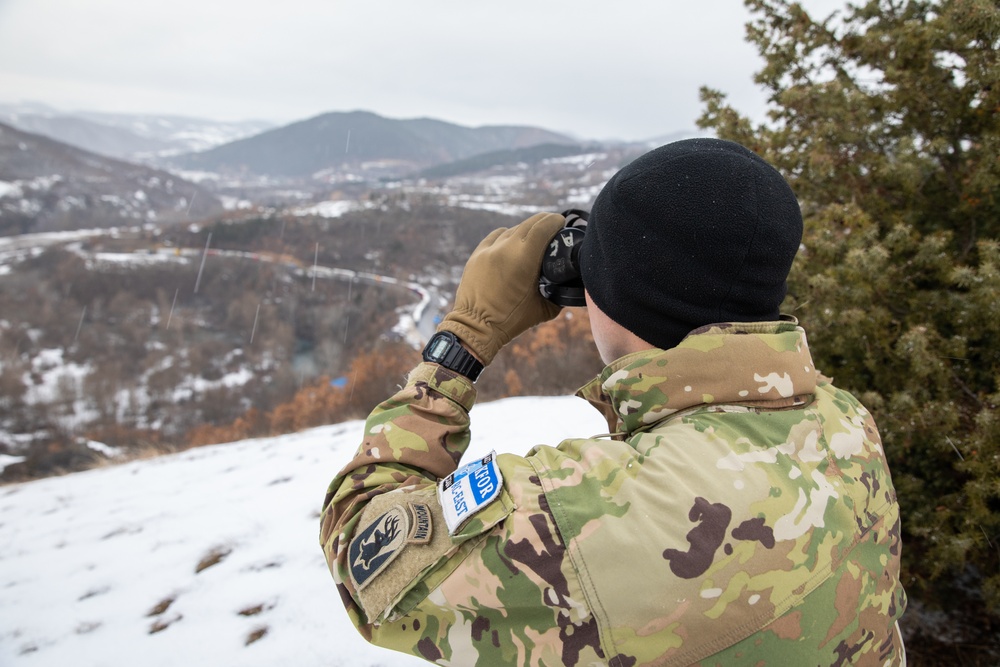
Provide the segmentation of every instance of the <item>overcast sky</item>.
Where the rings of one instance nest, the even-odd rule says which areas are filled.
[[[330,111],[369,110],[391,118],[431,117],[466,125],[531,124],[592,139],[644,139],[693,128],[701,109],[697,91],[703,84],[723,90],[741,111],[761,120],[766,100],[751,78],[762,62],[745,39],[744,25],[749,16],[740,0],[505,0],[501,2],[443,0],[0,0],[0,103],[38,101],[63,109],[179,114],[229,120],[261,119],[284,123]],[[805,0],[803,4],[819,17],[847,3],[836,0]]]

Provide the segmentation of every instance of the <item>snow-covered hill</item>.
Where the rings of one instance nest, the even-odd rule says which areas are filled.
[[[38,134],[25,132],[0,122],[0,234],[6,235],[99,227],[106,228],[130,224],[199,220],[223,213],[223,206],[214,194],[200,186],[164,171],[105,157]]]
[[[272,127],[273,123],[257,120],[225,121],[161,114],[132,114],[61,110],[42,104],[41,103],[0,104],[0,121],[26,132],[36,133],[101,155],[133,161],[146,161],[150,158],[207,149],[259,133]]]
[[[0,666],[146,667],[249,666],[394,666],[426,663],[367,645],[348,621],[318,545],[318,512],[328,482],[353,453],[362,436],[363,422],[355,421],[273,438],[241,441],[81,473],[0,488]],[[532,445],[603,432],[607,426],[590,406],[576,397],[513,398],[477,406],[472,412],[473,442],[465,460],[491,451],[525,453]]]

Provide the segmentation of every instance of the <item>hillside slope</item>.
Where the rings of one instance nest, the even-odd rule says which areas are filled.
[[[22,131],[43,135],[58,141],[86,150],[113,158],[126,159],[136,154],[150,154],[168,150],[172,147],[170,143],[156,138],[140,136],[125,128],[109,126],[83,118],[65,115],[47,115],[9,114],[0,118],[6,123]]]
[[[102,155],[132,161],[147,159],[155,155],[177,154],[206,149],[258,133],[273,126],[270,122],[252,120],[238,121],[224,121],[164,114],[134,114],[79,111],[66,112],[42,104],[25,103],[21,104],[0,104],[0,121],[25,132],[36,133]]]
[[[0,559],[0,664],[10,667],[136,665],[147,667],[230,665],[271,667],[275,665],[364,667],[422,665],[424,661],[368,646],[348,621],[318,545],[318,512],[328,482],[353,454],[363,435],[363,422],[355,421],[284,436],[194,449],[179,454],[28,483],[0,487],[0,518],[4,543]],[[593,435],[608,428],[595,409],[576,397],[508,399],[475,407],[472,416],[474,438],[465,461],[492,451],[523,453],[536,443],[556,444],[566,437]]]
[[[102,228],[156,221],[198,220],[222,212],[222,205],[209,191],[164,171],[101,156],[37,134],[28,133],[0,123],[0,235],[96,227]]]

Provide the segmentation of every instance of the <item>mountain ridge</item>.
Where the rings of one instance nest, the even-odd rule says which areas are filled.
[[[204,151],[175,157],[169,163],[183,168],[232,173],[244,173],[283,177],[310,177],[326,169],[350,167],[366,170],[405,173],[498,150],[521,148],[544,143],[573,145],[579,142],[568,136],[533,126],[502,125],[473,128],[430,118],[390,119],[368,111],[326,113]]]
[[[149,161],[155,157],[207,149],[273,127],[272,123],[258,120],[222,121],[168,114],[133,114],[87,111],[64,112],[38,103],[0,104],[0,121],[24,131],[43,135],[79,148],[110,157],[132,161]]]
[[[39,134],[25,132],[0,122],[0,234],[21,233],[95,227],[103,228],[126,224],[203,218],[223,212],[222,205],[210,191],[166,171],[96,154]]]

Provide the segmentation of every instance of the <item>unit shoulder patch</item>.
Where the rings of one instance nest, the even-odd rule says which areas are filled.
[[[390,507],[372,522],[364,526],[351,541],[348,553],[350,575],[358,591],[362,590],[380,573],[385,570],[408,544],[423,545],[429,544],[433,536],[433,523],[431,506],[426,502],[409,499]]]
[[[373,497],[362,512],[346,553],[348,576],[356,592],[355,598],[370,621],[376,624],[381,623],[410,588],[414,586],[431,567],[457,548],[446,530],[443,514],[436,497],[436,486],[429,484],[421,487],[406,487]]]
[[[464,523],[478,512],[500,497],[503,486],[503,478],[496,460],[496,452],[494,451],[485,457],[461,467],[438,483],[438,495],[446,524],[450,535],[455,535]]]
[[[393,561],[405,545],[410,529],[410,515],[402,506],[394,506],[384,513],[354,537],[350,544],[348,554],[350,575],[357,589],[361,590]]]
[[[430,506],[426,502],[408,501],[407,506],[410,517],[410,528],[407,538],[407,543],[416,544],[425,544],[429,543],[432,537],[432,529],[433,525]]]

